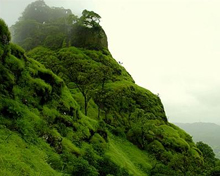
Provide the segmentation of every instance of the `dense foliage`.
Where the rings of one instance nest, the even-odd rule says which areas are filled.
[[[107,149],[107,131],[101,122],[93,120],[82,114],[79,106],[76,102],[62,79],[54,74],[51,70],[46,69],[42,64],[26,56],[23,49],[14,44],[1,42],[2,45],[6,45],[10,48],[8,53],[3,58],[6,62],[0,62],[1,71],[0,78],[1,83],[0,92],[0,111],[1,141],[0,145],[1,153],[0,175],[34,175],[38,174],[47,175],[59,175],[62,173],[73,175],[81,173],[80,175],[97,175],[102,173],[103,175],[116,173],[121,176],[121,172],[126,173],[128,172],[112,162],[105,153]],[[2,28],[7,29],[5,23],[1,20]],[[13,154],[15,156],[14,159],[9,156]],[[104,162],[106,168],[102,167]],[[26,151],[30,155],[25,155]],[[16,164],[16,168],[12,167]],[[2,51],[5,48],[1,47]]]
[[[190,136],[178,127],[168,122],[160,98],[149,91],[136,85],[127,71],[114,60],[106,47],[99,47],[96,40],[90,40],[93,34],[90,30],[98,32],[102,31],[99,21],[100,16],[94,12],[83,11],[83,16],[79,18],[69,12],[65,13],[59,8],[50,8],[42,0],[38,0],[27,7],[19,21],[13,28],[15,37],[21,37],[15,40],[27,49],[33,49],[26,53],[17,45],[10,43],[10,34],[4,21],[0,20],[0,49],[1,53],[0,70],[0,152],[0,175],[83,175],[87,176],[108,175],[141,175],[215,175],[219,172],[218,167],[218,162],[215,158],[212,150],[208,145],[201,143],[195,144]],[[67,13],[71,14],[67,17],[73,25],[77,24],[87,36],[81,39],[83,44],[81,48],[72,45],[72,37],[65,34],[59,26],[64,26]],[[54,40],[48,43],[48,37],[53,33],[60,37],[60,40]],[[48,30],[40,28],[47,23]],[[38,12],[42,12],[43,16],[38,16]],[[27,43],[28,36],[32,42]],[[24,31],[29,26],[28,33]],[[54,25],[57,20],[59,25]]]

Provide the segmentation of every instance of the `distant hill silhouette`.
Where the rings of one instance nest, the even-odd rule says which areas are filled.
[[[174,123],[178,126],[183,129],[193,137],[193,139],[195,142],[202,141],[205,143],[206,143],[212,147],[215,153],[217,158],[220,158],[220,126],[214,123],[205,123],[199,122],[197,123]]]

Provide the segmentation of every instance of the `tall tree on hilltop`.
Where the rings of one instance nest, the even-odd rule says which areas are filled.
[[[96,13],[92,11],[84,10],[82,13],[82,15],[79,20],[80,23],[85,26],[91,28],[97,27],[101,26],[99,25],[101,17]]]

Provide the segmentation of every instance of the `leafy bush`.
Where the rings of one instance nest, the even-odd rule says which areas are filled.
[[[73,163],[73,168],[72,175],[75,176],[73,175],[89,176],[98,176],[99,174],[97,170],[97,168],[96,170],[93,166],[89,165],[88,161],[87,161],[80,157],[81,158],[77,158],[75,161],[75,163]]]
[[[210,176],[216,176],[220,175],[220,166],[214,168],[210,171],[209,175],[210,173]]]
[[[8,27],[5,22],[1,19],[0,20],[0,43],[1,45],[0,46],[8,45],[10,40],[11,40],[11,35],[9,31]]]

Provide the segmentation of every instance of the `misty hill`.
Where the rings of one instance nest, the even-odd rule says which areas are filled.
[[[11,28],[13,32],[13,41],[25,47],[26,51],[19,46],[10,42],[11,37],[7,26],[4,21],[0,19],[0,144],[0,175],[19,176],[28,175],[53,175],[108,176],[113,175],[120,176],[132,175],[136,176],[153,175],[205,175],[218,173],[218,162],[209,146],[202,143],[196,145],[192,140],[191,136],[177,126],[168,122],[162,103],[159,97],[148,90],[136,85],[129,73],[120,65],[113,58],[106,45],[107,37],[103,45],[98,42],[103,36],[103,30],[99,23],[100,16],[94,12],[85,10],[79,18],[69,12],[69,17],[64,13],[57,12],[56,25],[50,15],[47,19],[40,20],[36,18],[40,12],[48,13],[51,9],[42,0],[38,0],[27,7],[18,22]],[[58,27],[67,25],[64,19],[67,17],[75,20],[65,29]],[[45,34],[41,27],[46,23],[49,27]],[[67,36],[66,29],[73,30],[73,35]],[[90,40],[94,37],[101,37],[96,40]],[[37,25],[27,29],[33,23]],[[29,12],[28,19],[24,16]]]
[[[12,36],[12,41],[20,45],[26,50],[32,49],[37,46],[44,46],[51,49],[58,49],[64,46],[73,46],[86,48],[93,49],[98,49],[107,48],[108,46],[106,34],[99,24],[100,16],[94,12],[90,11],[84,10],[81,17],[78,17],[72,13],[70,9],[67,9],[55,7],[50,7],[46,5],[44,1],[38,0],[28,5],[24,11],[16,24],[11,27]]]
[[[216,124],[212,123],[205,123],[199,122],[201,123],[174,123],[178,126],[183,129],[192,136],[194,141],[199,142],[197,141],[202,141],[208,144],[212,147],[218,158],[220,157],[220,126]]]

